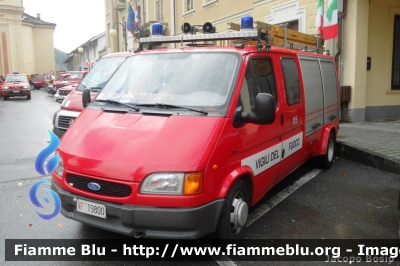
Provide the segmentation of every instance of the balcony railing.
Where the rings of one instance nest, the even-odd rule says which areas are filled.
[[[126,1],[124,0],[113,0],[113,9],[119,11],[124,10],[126,7]]]

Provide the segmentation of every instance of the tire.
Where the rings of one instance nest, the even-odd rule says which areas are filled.
[[[326,154],[319,157],[319,166],[320,166],[325,169],[330,169],[333,163],[335,148],[335,137],[333,131],[331,131],[329,137],[327,147]]]
[[[8,98],[8,96],[3,96],[3,100],[7,100]]]
[[[217,228],[216,234],[217,238],[222,240],[239,239],[243,238],[248,218],[249,206],[250,205],[247,186],[243,180],[239,179],[232,185],[226,197],[219,222]]]
[[[34,90],[35,88],[34,84],[31,83],[30,86],[30,90]]]
[[[27,100],[31,100],[31,95],[27,95]]]
[[[2,93],[1,95],[0,93],[0,99],[4,98],[3,97]]]

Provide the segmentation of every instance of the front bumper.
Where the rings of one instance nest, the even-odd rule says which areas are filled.
[[[26,96],[31,94],[30,89],[22,89],[18,91],[20,92],[16,93],[12,90],[4,90],[3,88],[2,94],[3,96],[10,97],[22,96]]]
[[[71,193],[60,188],[52,182],[51,189],[58,193],[61,200],[61,213],[66,217],[95,227],[122,234],[132,236],[136,234],[144,234],[143,237],[150,238],[189,239],[198,238],[207,234],[215,231],[218,223],[224,202],[224,199],[219,199],[199,207],[189,208],[163,208],[126,205],[96,200]],[[76,211],[76,199],[82,199],[106,205],[107,219],[100,218],[84,214]]]
[[[53,95],[54,100],[58,101],[62,100],[61,101],[67,96],[63,95],[60,95],[57,93]]]

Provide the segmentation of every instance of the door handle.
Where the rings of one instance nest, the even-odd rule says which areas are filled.
[[[315,124],[312,126],[313,131],[314,130],[318,128],[321,127],[321,124],[319,123]]]

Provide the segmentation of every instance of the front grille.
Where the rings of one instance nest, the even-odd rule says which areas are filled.
[[[63,128],[68,129],[72,123],[75,119],[75,117],[61,116],[59,116],[58,121],[58,126],[59,128]]]
[[[109,196],[120,197],[124,197],[128,196],[133,192],[130,186],[123,184],[116,183],[107,181],[103,181],[91,178],[84,177],[70,174],[67,174],[67,182],[75,188],[89,192]],[[88,188],[88,184],[92,182],[97,183],[100,187],[100,189],[96,191]]]
[[[59,95],[67,95],[72,91],[61,90],[59,91]]]

